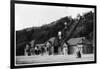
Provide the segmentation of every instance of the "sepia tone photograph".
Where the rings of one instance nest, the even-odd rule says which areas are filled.
[[[15,23],[14,42],[14,61],[15,66],[28,65],[38,65],[47,64],[66,63],[71,63],[86,62],[90,62],[95,61],[96,43],[95,41],[95,8],[89,7],[83,7],[65,6],[60,6],[35,4],[21,4],[15,3],[14,9],[15,9]]]

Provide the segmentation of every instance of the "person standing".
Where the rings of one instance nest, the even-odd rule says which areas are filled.
[[[30,56],[31,55],[30,48],[31,50],[29,42],[27,45],[26,43],[25,54],[26,55]]]
[[[67,55],[67,50],[68,52],[67,45],[65,42],[63,45],[63,55]]]
[[[78,49],[77,54],[77,58],[81,58],[82,56],[82,44],[78,44]]]

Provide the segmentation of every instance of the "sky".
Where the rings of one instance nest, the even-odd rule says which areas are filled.
[[[44,24],[48,24],[61,18],[67,16],[72,16],[70,17],[74,18],[78,15],[77,14],[83,15],[82,14],[90,11],[94,11],[94,9],[92,8],[86,8],[72,7],[67,7],[53,6],[38,5],[34,5],[20,4],[15,4],[15,30],[20,30],[26,28],[31,27],[35,26],[33,27],[38,27],[44,25]]]

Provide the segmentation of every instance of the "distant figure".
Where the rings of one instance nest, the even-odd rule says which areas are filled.
[[[29,44],[26,44],[25,53],[26,57],[27,55],[30,56],[31,55],[30,48]]]
[[[26,45],[25,50],[25,56],[29,55],[28,54],[28,45]]]
[[[77,58],[81,58],[82,52],[82,45],[78,44],[78,49],[77,54]]]
[[[35,48],[35,54],[38,55],[39,55],[39,50],[37,46]]]
[[[35,48],[34,49],[35,44],[35,40],[31,40],[33,41],[30,41],[30,49],[31,55],[34,55],[35,53],[34,54]]]
[[[63,45],[63,55],[67,55],[68,50],[67,45],[65,42]]]
[[[30,50],[31,54],[31,55],[35,55],[34,51],[35,52],[34,46],[33,48],[32,46]]]
[[[79,50],[77,53],[77,58],[81,58],[81,52]]]
[[[48,55],[52,55],[52,51],[51,42],[49,41],[46,43]]]

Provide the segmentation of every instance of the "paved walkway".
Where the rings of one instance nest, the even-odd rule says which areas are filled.
[[[82,58],[76,58],[76,56],[74,55],[56,55],[52,56],[54,55],[48,56],[49,55],[41,56],[42,55],[34,56],[17,56],[16,59],[16,63],[19,64],[34,64],[32,65],[37,64],[42,64],[46,63],[44,64],[51,63],[64,63],[77,62],[91,61],[94,61],[94,55],[93,54],[89,54],[87,55],[82,55]]]

